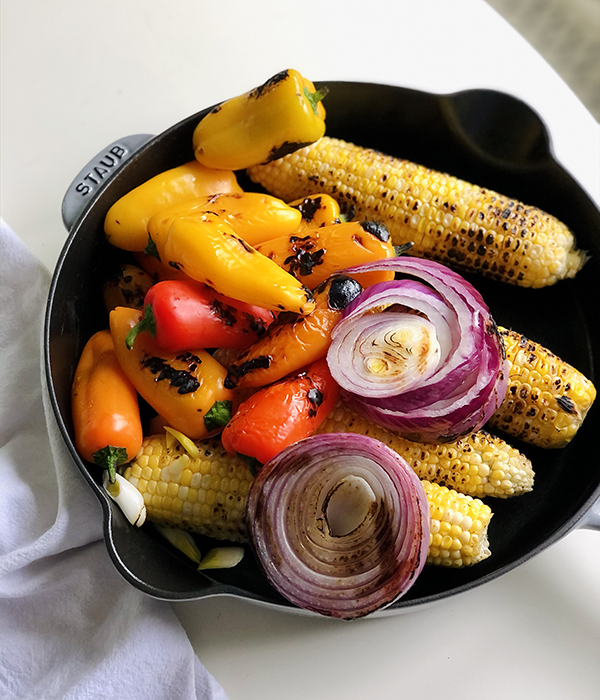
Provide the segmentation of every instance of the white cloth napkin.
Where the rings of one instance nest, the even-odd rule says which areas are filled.
[[[101,509],[63,444],[47,398],[41,374],[40,336],[50,275],[2,220],[0,236],[0,693],[2,700],[137,700],[227,700],[223,689],[201,664],[169,604],[146,596],[126,582],[116,571],[101,540]]]

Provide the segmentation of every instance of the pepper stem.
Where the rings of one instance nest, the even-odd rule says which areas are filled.
[[[108,478],[110,483],[113,484],[116,482],[116,467],[121,464],[127,461],[128,457],[126,448],[107,445],[107,446],[97,451],[93,455],[94,463],[108,471]]]
[[[154,338],[156,335],[156,321],[151,304],[149,304],[144,307],[143,317],[128,333],[125,340],[126,346],[130,351],[133,347],[134,343],[137,336],[140,332],[145,331],[149,332]]]
[[[161,261],[160,255],[158,251],[157,247],[150,234],[148,236],[148,242],[144,252],[148,255],[155,257],[157,260]]]
[[[303,91],[305,96],[312,108],[315,115],[319,114],[318,113],[317,109],[319,101],[322,101],[329,91],[328,87],[323,87],[319,90],[312,92],[305,86]]]

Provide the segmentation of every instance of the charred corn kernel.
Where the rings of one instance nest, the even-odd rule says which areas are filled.
[[[288,201],[317,192],[330,193],[359,219],[382,221],[389,228],[394,246],[413,241],[412,254],[440,261],[463,271],[478,272],[492,278],[525,287],[541,287],[553,284],[560,279],[573,277],[583,265],[587,257],[585,253],[577,249],[572,231],[554,217],[538,209],[492,191],[418,165],[336,139],[324,137],[316,143],[269,164],[254,167],[249,170],[250,177],[276,196]]]
[[[492,516],[492,509],[481,500],[426,480],[422,480],[430,508],[431,523],[430,530],[430,545],[427,560],[428,564],[457,568],[477,563],[490,556],[487,529]]]
[[[146,506],[148,520],[165,525],[172,525],[218,539],[246,542],[246,529],[244,521],[244,511],[248,490],[253,477],[246,463],[240,458],[227,454],[218,440],[208,440],[197,443],[200,455],[192,460],[178,441],[168,448],[165,434],[146,437],[142,449],[122,475],[142,493]],[[158,459],[160,474],[158,480],[153,473],[150,479],[144,480],[136,476],[139,461],[149,453]],[[182,488],[182,481],[187,478],[192,486]],[[154,495],[149,491],[154,482]]]
[[[199,122],[193,134],[193,146],[197,160],[207,167],[237,170],[273,160],[315,141],[325,134],[325,110],[321,101],[325,94],[316,90],[314,84],[306,79],[297,70],[286,70],[275,75],[260,86],[242,95],[219,104]]]
[[[311,292],[295,278],[241,239],[227,222],[211,212],[207,212],[194,219],[182,217],[175,218],[167,231],[156,231],[156,237],[152,239],[161,260],[182,271],[194,280],[204,283],[226,296],[274,311],[289,311],[302,314],[310,313],[315,305]]]
[[[312,290],[333,274],[343,269],[395,256],[394,248],[389,239],[389,231],[383,226],[375,222],[344,222],[305,230],[300,232],[270,240],[256,246],[257,250],[275,262]],[[394,279],[394,271],[376,271],[353,274],[363,287]]]
[[[103,298],[106,309],[108,313],[118,306],[122,306],[139,309],[143,308],[144,300],[146,293],[155,282],[154,278],[144,270],[137,266],[129,264],[122,264],[114,276],[106,281],[103,286]]]
[[[420,478],[451,488],[461,493],[476,497],[492,496],[502,498],[516,496],[533,490],[534,474],[530,460],[501,439],[482,431],[473,433],[453,442],[435,445],[409,441],[378,425],[367,420],[339,402],[318,429],[316,433],[352,432],[372,437],[386,444],[404,458]]]
[[[298,228],[302,219],[302,211],[270,195],[253,192],[233,192],[203,197],[167,208],[151,218],[148,223],[148,232],[153,240],[167,232],[174,219],[180,217],[193,218],[200,217],[207,212],[211,212],[227,222],[238,236],[251,246],[255,246],[267,240],[290,234]]]
[[[500,328],[510,366],[509,381],[506,398],[489,422],[490,427],[542,448],[560,448],[565,446],[576,434],[596,397],[595,385],[580,372],[539,344],[514,331]]]
[[[311,229],[329,225],[341,223],[342,219],[339,205],[335,199],[329,195],[324,193],[317,193],[296,200],[289,203],[289,206],[296,208],[301,213],[301,220],[295,233],[300,234],[307,229]]]
[[[234,173],[205,167],[195,160],[159,174],[132,190],[114,203],[107,213],[104,224],[104,229],[108,242],[119,248],[130,251],[144,251],[148,243],[147,223],[153,215],[168,207],[196,197],[222,192],[241,192]]]

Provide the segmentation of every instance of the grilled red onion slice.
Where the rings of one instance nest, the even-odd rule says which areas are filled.
[[[343,319],[334,330],[328,356],[328,362],[332,375],[342,388],[344,398],[352,407],[373,420],[414,440],[433,443],[453,440],[464,434],[481,429],[505,397],[508,375],[503,343],[489,310],[479,293],[461,276],[437,262],[403,256],[350,269],[345,272],[385,269],[400,273],[400,279],[370,286],[345,310]]]
[[[429,507],[423,487],[413,471],[403,459],[384,444],[372,438],[353,434],[323,434],[307,438],[286,448],[259,470],[251,486],[247,501],[246,518],[252,545],[269,581],[286,599],[298,606],[324,615],[346,619],[358,618],[388,606],[408,591],[424,566],[429,545]]]

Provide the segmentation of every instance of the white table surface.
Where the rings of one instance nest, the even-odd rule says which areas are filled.
[[[60,213],[62,196],[73,178],[92,156],[117,138],[133,133],[156,133],[205,106],[247,90],[283,68],[294,67],[313,79],[366,80],[441,92],[483,87],[507,91],[527,101],[547,121],[556,155],[598,202],[600,189],[600,128],[572,92],[520,36],[481,0],[370,1],[272,0],[201,2],[197,0],[103,0],[2,0],[2,216],[44,263],[53,269],[66,236]],[[222,597],[173,606],[202,662],[216,676],[232,700],[342,700],[442,697],[472,699],[528,698],[597,700],[600,695],[600,536],[580,529],[512,572],[469,593],[408,614],[348,623],[293,615]]]

